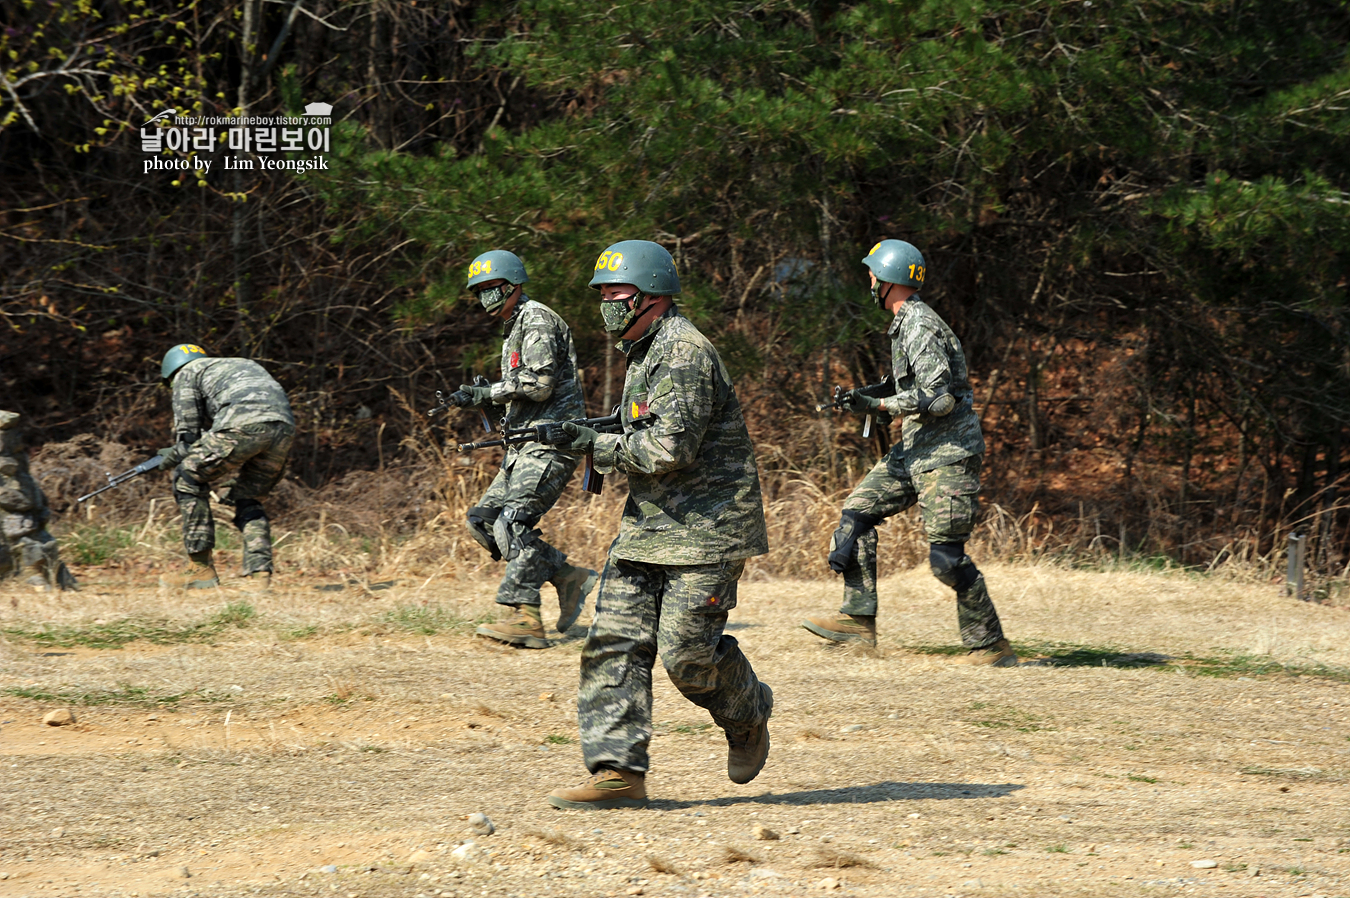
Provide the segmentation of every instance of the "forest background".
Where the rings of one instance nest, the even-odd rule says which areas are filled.
[[[676,255],[685,311],[710,335],[734,373],[756,443],[778,547],[767,569],[817,570],[840,497],[889,443],[814,410],[834,386],[877,381],[889,365],[884,316],[870,305],[860,259],[879,238],[902,237],[923,249],[931,272],[924,296],[963,339],[987,438],[985,535],[1003,552],[1276,568],[1290,532],[1306,533],[1323,591],[1346,581],[1350,526],[1345,494],[1350,394],[1347,283],[1350,267],[1350,5],[1342,0],[1100,0],[912,2],[477,0],[0,1],[0,406],[24,413],[37,469],[66,528],[84,527],[71,502],[114,464],[133,463],[169,440],[170,418],[157,360],[178,341],[261,360],[288,389],[301,427],[290,476],[278,499],[295,525],[393,545],[450,532],[492,472],[492,458],[446,454],[443,442],[474,433],[472,415],[432,429],[424,414],[435,392],[494,369],[500,329],[462,290],[468,261],[487,248],[511,248],[527,261],[530,292],[572,323],[593,414],[609,409],[622,383],[622,360],[605,340],[588,278],[595,256],[616,239],[655,238]],[[225,171],[226,146],[190,157],[210,169],[144,172],[143,123],[166,108],[190,115],[293,115],[315,101],[334,105],[328,171]],[[167,490],[145,482],[103,507],[105,521],[143,520],[145,498]],[[574,486],[559,515],[583,514]]]

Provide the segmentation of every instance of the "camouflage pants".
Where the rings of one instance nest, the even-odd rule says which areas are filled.
[[[652,670],[658,652],[673,684],[693,703],[709,711],[718,725],[756,723],[768,716],[757,677],[734,637],[724,634],[728,611],[736,605],[737,583],[744,568],[744,560],[706,565],[664,566],[611,558],[601,577],[595,617],[581,654],[578,718],[584,761],[592,774],[603,768],[642,772],[648,769],[648,748],[652,734]]]
[[[531,529],[551,509],[565,489],[580,460],[578,455],[540,446],[527,445],[510,453],[504,461],[503,466],[469,515],[469,525],[475,539],[486,545],[496,545],[492,532],[494,520],[506,509],[514,509],[518,520],[526,521]],[[536,535],[514,559],[507,562],[495,601],[505,605],[541,605],[541,586],[550,580],[563,566],[568,556]],[[504,556],[506,547],[498,547]]]
[[[294,427],[281,421],[245,425],[234,431],[208,432],[193,444],[175,473],[173,491],[182,516],[185,548],[190,555],[215,548],[215,530],[209,499],[212,484],[220,483],[223,501],[236,507],[234,523],[243,536],[243,569],[245,574],[273,570],[270,524],[261,502],[281,479],[294,437]]]
[[[863,514],[879,520],[894,516],[918,503],[923,525],[930,544],[964,544],[972,532],[977,515],[982,457],[976,455],[930,471],[910,475],[899,446],[877,463],[845,500],[843,511]],[[963,645],[973,648],[984,647],[1003,638],[1001,624],[982,577],[962,550],[960,565],[966,569],[965,579],[975,578],[965,589],[957,589],[957,617]],[[872,527],[857,539],[856,559],[844,570],[844,602],[841,613],[875,617],[878,608],[877,571],[878,534]],[[936,552],[933,573],[938,574]]]

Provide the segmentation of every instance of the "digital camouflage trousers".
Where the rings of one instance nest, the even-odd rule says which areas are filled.
[[[930,544],[964,544],[969,538],[977,518],[982,456],[971,456],[953,464],[911,475],[898,447],[873,467],[847,498],[842,511],[858,513],[880,521],[918,504],[923,525]],[[962,556],[972,582],[956,592],[958,624],[963,644],[972,649],[989,645],[1003,637],[1001,623],[984,581],[968,557]],[[844,602],[840,612],[851,615],[876,616],[878,605],[877,572],[878,533],[872,526],[857,538],[856,558],[844,571]]]
[[[215,527],[210,505],[210,492],[214,484],[222,501],[235,507],[234,525],[241,531],[243,544],[243,570],[245,574],[273,570],[273,555],[269,521],[261,502],[281,479],[294,437],[294,426],[281,422],[242,425],[238,430],[206,433],[192,446],[175,473],[173,490],[182,517],[185,548],[190,555],[215,548]]]
[[[495,520],[507,509],[511,509],[524,528],[534,528],[547,511],[551,509],[565,489],[579,462],[579,455],[539,446],[526,446],[511,453],[475,507],[469,511],[469,528],[475,539],[489,549],[496,545],[493,532]],[[534,531],[518,555],[507,562],[495,600],[504,605],[541,605],[541,586],[550,580],[564,565],[567,555],[544,540]],[[496,547],[502,556],[507,556],[506,547]]]
[[[592,774],[603,768],[645,773],[649,766],[648,748],[652,735],[652,670],[658,653],[673,684],[694,704],[707,710],[719,726],[755,724],[769,716],[770,708],[751,665],[734,638],[724,633],[728,611],[736,605],[738,583],[745,561],[671,567],[610,558],[600,580],[595,616],[582,651],[578,705],[580,736],[585,764]]]

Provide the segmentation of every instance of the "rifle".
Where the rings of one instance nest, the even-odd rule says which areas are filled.
[[[856,393],[873,398],[885,398],[895,395],[896,391],[895,383],[891,375],[886,375],[880,382],[857,388]],[[820,412],[829,409],[847,410],[843,400],[847,392],[841,385],[836,385],[834,389],[832,399],[816,405],[816,411]],[[870,437],[874,413],[869,411],[865,419],[863,434],[864,439]],[[875,414],[883,425],[889,424],[892,416],[887,412],[882,410]]]
[[[622,428],[620,414],[616,411],[609,416],[582,419],[566,422],[555,422],[520,428],[508,428],[506,418],[501,419],[499,435],[496,439],[457,444],[458,451],[466,452],[484,448],[505,447],[536,441],[551,446],[564,445],[572,441],[572,437],[563,430],[563,423],[572,423],[604,433],[620,433]],[[597,495],[601,493],[603,486],[603,474],[594,469],[593,451],[585,455],[582,486],[583,491]]]
[[[108,471],[105,475],[108,480],[108,484],[90,493],[77,498],[77,504],[82,503],[133,478],[160,467],[163,461],[163,457],[157,455],[124,472],[115,476]]]
[[[463,390],[457,390],[447,395],[438,390],[435,395],[439,404],[427,412],[428,418],[433,418],[439,413],[451,407],[462,407],[467,404],[469,397]],[[480,408],[479,410],[485,433],[493,433],[490,421],[485,412]],[[475,376],[472,383],[476,386],[490,386],[490,381],[482,374]]]

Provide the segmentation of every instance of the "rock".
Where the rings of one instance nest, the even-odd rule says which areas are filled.
[[[56,727],[70,725],[76,723],[76,717],[72,711],[68,709],[63,708],[48,712],[43,718],[43,723],[47,725]]]
[[[420,849],[413,852],[408,858],[408,864],[423,864],[428,863],[433,860],[438,856],[435,852]]]
[[[556,695],[552,692],[544,692],[539,695],[539,701],[552,702],[556,701]]]
[[[479,836],[485,836],[492,835],[495,831],[495,827],[492,821],[484,814],[480,812],[472,814],[468,817],[469,827],[472,833]]]
[[[749,877],[752,880],[765,880],[770,879],[783,878],[783,874],[769,868],[760,868],[758,867],[751,870]]]
[[[644,890],[641,886],[633,886],[626,890],[625,894],[635,896],[642,895]]]
[[[450,855],[453,860],[460,863],[479,863],[486,859],[486,852],[479,848],[474,841],[470,840],[465,842],[458,847],[451,851]]]
[[[817,885],[817,887],[823,890],[836,890],[841,888],[841,883],[836,879],[832,877],[828,877],[821,880]]]
[[[325,873],[331,873],[329,874],[337,873],[337,869],[336,865],[329,864],[324,866],[320,867],[320,872]]]
[[[849,725],[841,728],[840,732],[845,734],[858,732],[863,730],[864,726],[860,724],[855,724],[853,725]]]
[[[788,834],[796,835],[800,833],[800,828],[796,826],[790,826],[784,831]]]
[[[180,866],[175,869],[174,874],[177,878],[188,879],[192,876],[188,867],[184,866]]]
[[[1203,860],[1198,860],[1191,863],[1191,867],[1197,869],[1213,869],[1218,866],[1217,862],[1213,860],[1205,859]]]
[[[753,829],[753,834],[755,839],[763,841],[775,841],[781,838],[778,833],[760,824],[756,824]]]
[[[984,887],[981,879],[975,878],[977,879],[968,880],[963,883],[963,888],[972,888],[976,889]]]

